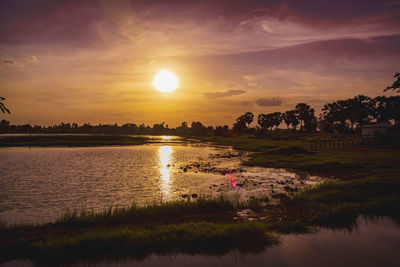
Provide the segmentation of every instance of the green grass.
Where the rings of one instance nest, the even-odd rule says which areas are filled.
[[[233,222],[234,211],[246,204],[238,202],[237,198],[229,198],[223,196],[213,199],[200,199],[192,201],[171,202],[140,207],[133,205],[126,208],[109,208],[99,212],[92,212],[75,210],[67,213],[51,223],[33,224],[0,225],[0,262],[14,258],[29,257],[41,260],[68,258],[72,256],[79,257],[109,253],[122,252],[135,254],[148,253],[156,251],[163,252],[177,251],[182,252],[199,252],[219,254],[234,250],[247,251],[262,251],[265,247],[276,243],[277,237],[267,232],[267,225],[257,222]]]

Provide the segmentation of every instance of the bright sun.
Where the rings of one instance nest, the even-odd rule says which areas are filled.
[[[178,77],[172,72],[168,70],[160,70],[154,77],[152,85],[159,91],[162,92],[171,92],[175,90],[178,87],[179,83]]]

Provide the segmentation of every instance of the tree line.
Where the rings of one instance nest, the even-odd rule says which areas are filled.
[[[354,97],[325,104],[322,109],[322,112],[316,118],[314,108],[305,103],[299,103],[291,110],[283,112],[274,112],[266,114],[257,114],[257,126],[249,127],[255,118],[254,113],[248,112],[238,117],[231,128],[227,125],[215,126],[206,126],[198,121],[193,121],[189,127],[188,122],[182,122],[181,125],[175,128],[171,128],[164,122],[150,126],[143,124],[127,123],[120,126],[117,124],[104,124],[92,125],[88,123],[81,125],[74,123],[61,123],[57,125],[45,127],[36,125],[32,126],[28,124],[22,125],[11,125],[9,121],[3,120],[0,121],[0,133],[89,133],[112,134],[157,134],[206,136],[210,135],[221,136],[225,136],[245,134],[258,134],[262,135],[277,129],[284,123],[287,131],[293,131],[314,132],[318,130],[322,132],[333,133],[354,132],[359,131],[363,125],[373,122],[394,121],[395,128],[400,128],[400,96],[380,96],[373,98],[363,95],[358,95]],[[384,91],[391,91],[400,93],[400,74],[398,71],[394,76],[395,80],[392,85],[387,87]],[[0,108],[3,113],[11,113],[5,106],[3,102],[6,98],[0,97]]]
[[[169,134],[203,136],[211,135],[220,136],[225,136],[245,134],[267,134],[273,131],[277,131],[283,123],[286,127],[286,131],[292,131],[313,132],[318,131],[330,133],[339,132],[339,133],[360,131],[362,126],[371,122],[381,122],[390,120],[394,121],[396,127],[400,126],[400,96],[393,96],[389,97],[381,96],[373,98],[362,95],[357,95],[355,97],[343,100],[339,100],[324,105],[321,113],[317,118],[315,115],[315,110],[309,105],[305,103],[299,103],[291,110],[283,112],[275,112],[264,114],[258,114],[256,120],[257,124],[253,127],[249,127],[255,119],[254,113],[248,112],[238,117],[231,128],[227,125],[215,126],[207,126],[198,121],[193,121],[189,126],[187,122],[182,122],[180,126],[171,128],[164,122],[151,126],[143,124],[127,123],[122,125],[114,124],[105,124],[91,125],[89,122],[82,125],[75,123],[61,123],[56,125],[45,127],[37,125],[32,126],[28,124],[20,125],[11,125],[9,121],[5,120],[0,120],[0,133],[88,133],[111,134]]]

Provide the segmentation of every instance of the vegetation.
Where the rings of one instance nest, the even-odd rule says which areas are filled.
[[[137,137],[117,135],[58,135],[54,136],[44,135],[34,135],[32,136],[11,136],[0,138],[0,147],[32,146],[40,147],[59,146],[94,146],[117,145],[139,145],[147,143],[155,142],[157,141],[142,137]]]
[[[7,109],[3,102],[5,100],[7,100],[3,97],[0,97],[0,109],[2,113],[6,113],[10,114],[10,113],[9,109]]]
[[[387,91],[391,90],[395,92],[400,92],[400,72],[396,72],[394,75],[394,79],[395,77],[396,79],[391,86],[389,86],[383,91]]]
[[[359,95],[352,98],[337,101],[325,104],[318,119],[315,115],[315,111],[312,107],[305,103],[300,103],[295,106],[295,109],[283,112],[274,112],[266,114],[260,114],[256,117],[258,125],[250,129],[250,125],[254,119],[254,113],[248,112],[238,117],[231,129],[228,125],[220,126],[205,126],[201,122],[197,121],[192,122],[189,128],[187,121],[183,123],[179,126],[175,128],[170,128],[163,122],[152,127],[142,124],[138,126],[133,123],[127,123],[120,126],[116,124],[101,124],[94,126],[87,123],[80,126],[76,123],[61,123],[57,125],[45,127],[27,124],[23,125],[11,125],[9,121],[5,120],[0,120],[0,133],[78,133],[111,134],[173,135],[190,136],[235,136],[245,134],[254,134],[262,136],[270,134],[274,129],[277,131],[282,122],[286,124],[287,132],[292,126],[292,131],[296,131],[300,123],[300,132],[316,132],[318,127],[320,132],[331,133],[339,133],[360,132],[362,126],[371,122],[380,122],[393,120],[395,124],[395,129],[399,130],[400,114],[400,96],[393,96],[389,97],[383,96],[372,98],[363,95]]]
[[[60,260],[60,258],[78,257],[96,255],[104,253],[121,253],[146,254],[152,252],[169,252],[173,251],[190,252],[199,252],[219,254],[233,250],[257,252],[262,251],[265,247],[277,243],[277,237],[267,232],[266,225],[259,222],[242,222],[232,223],[232,217],[239,204],[237,199],[222,197],[214,199],[208,199],[200,198],[194,201],[171,202],[158,205],[139,207],[135,205],[125,208],[109,208],[101,212],[73,211],[62,216],[54,222],[34,225],[0,225],[0,261],[23,257],[30,257],[42,260]]]

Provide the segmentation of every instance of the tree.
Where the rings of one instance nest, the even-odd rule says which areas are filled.
[[[253,113],[249,112],[247,112],[243,115],[242,115],[236,119],[236,121],[233,126],[233,131],[237,133],[241,133],[246,130],[247,130],[248,125],[253,121],[254,117]]]
[[[283,120],[287,125],[287,129],[289,130],[290,125],[293,125],[293,129],[296,130],[297,125],[300,123],[296,115],[296,111],[294,110],[289,110],[291,111],[287,111],[281,115]]]
[[[275,126],[275,123],[273,113],[268,113],[270,114],[259,114],[258,117],[258,124],[261,128],[263,131],[267,131],[274,126]]]
[[[208,134],[208,129],[200,122],[195,122],[193,121],[191,125],[191,133],[192,135],[196,135],[198,136],[202,135],[204,136]]]
[[[7,100],[3,97],[0,97],[0,111],[1,109],[2,113],[4,113],[8,112],[6,113],[10,114],[12,113],[8,110],[10,109],[7,109],[3,102],[5,100]]]
[[[400,122],[400,96],[384,97],[386,96],[379,96],[374,99],[374,109],[373,116],[376,120],[381,121],[385,121],[393,119],[394,121],[397,126]]]
[[[282,120],[282,113],[280,112],[275,112],[271,114],[271,118],[273,126],[275,126],[277,131],[279,125],[281,124]]]
[[[316,124],[316,118],[314,114],[315,110],[308,105],[304,103],[300,103],[296,105],[295,109],[297,114],[298,114],[298,118],[300,121],[300,130],[303,130],[303,125],[307,132],[308,131],[315,131],[317,125]]]
[[[396,92],[400,93],[400,72],[396,72],[393,77],[396,78],[397,78],[393,83],[391,86],[386,87],[386,89],[384,89],[384,92],[391,90],[395,92]]]
[[[373,103],[369,97],[362,95],[358,95],[353,98],[346,100],[347,108],[346,106],[347,110],[348,119],[350,120],[351,124],[351,129],[354,129],[354,124],[356,123],[359,128],[363,125],[369,122],[372,116],[373,110]]]
[[[322,109],[322,117],[325,121],[325,124],[331,124],[331,127],[335,129],[340,132],[344,132],[348,129],[348,125],[345,121],[349,118],[348,109],[348,102],[344,100],[338,100],[338,101],[331,103],[326,103]],[[325,125],[324,128],[329,128],[329,127]]]

